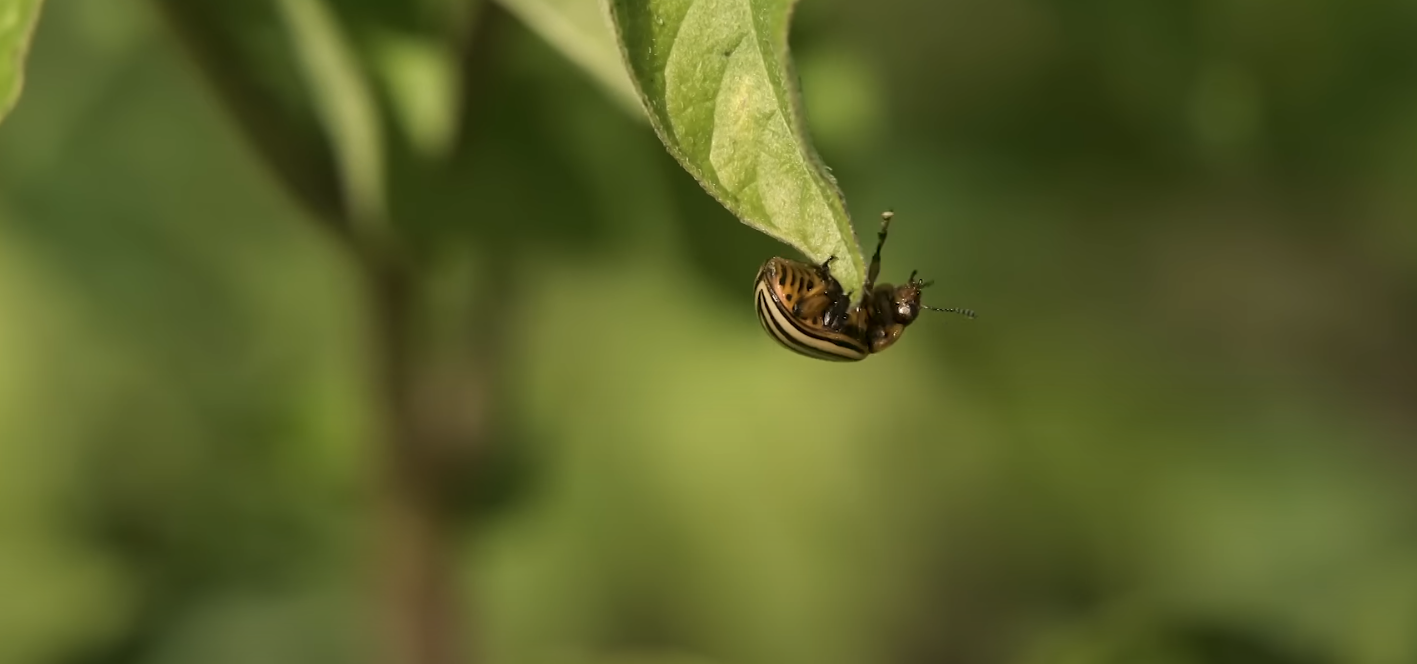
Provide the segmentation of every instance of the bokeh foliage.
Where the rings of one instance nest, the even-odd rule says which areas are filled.
[[[0,5],[0,121],[11,110],[21,91],[23,80],[23,66],[35,24],[40,13],[41,0],[4,0]]]
[[[468,483],[463,569],[470,648],[488,662],[789,663],[923,662],[1245,662],[1395,664],[1417,660],[1417,416],[1417,155],[1417,13],[1398,0],[1218,3],[953,0],[942,2],[809,0],[799,7],[793,45],[812,133],[863,220],[890,206],[898,215],[884,277],[898,280],[914,267],[935,280],[934,302],[980,309],[981,320],[922,319],[892,352],[843,368],[785,354],[758,331],[747,297],[757,264],[784,248],[738,223],[699,188],[604,82],[499,8],[459,23],[457,3],[411,2],[396,16],[367,9],[380,3],[335,3],[352,49],[369,63],[388,146],[389,219],[427,266],[431,317],[420,325],[435,365],[494,321],[507,326],[497,454]],[[205,57],[156,5],[77,0],[47,5],[34,42],[23,100],[0,128],[0,608],[0,663],[371,662],[366,627],[376,616],[368,576],[374,465],[366,302],[347,250],[321,220],[343,209],[318,114],[296,103],[239,109],[232,100],[303,86],[275,67],[250,83],[210,74],[210,66],[278,52],[279,35],[241,31]]]

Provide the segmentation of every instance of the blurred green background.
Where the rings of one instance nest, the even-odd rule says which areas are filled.
[[[454,493],[432,517],[446,526],[455,635],[467,660],[494,663],[832,664],[1208,662],[1401,664],[1417,659],[1417,7],[1398,0],[1109,1],[1105,0],[805,0],[792,38],[812,132],[868,240],[880,209],[897,211],[884,277],[897,282],[913,268],[938,281],[926,302],[978,309],[979,321],[927,315],[889,352],[854,366],[815,362],[783,352],[758,329],[748,294],[758,264],[788,250],[740,224],[699,189],[616,94],[498,5],[474,13],[456,133],[434,118],[406,138],[390,123],[390,218],[419,249],[411,352],[448,446],[476,439],[448,472]],[[380,326],[361,263],[323,222],[309,192],[263,157],[191,45],[154,4],[50,0],[35,38],[24,97],[0,129],[0,661],[6,664],[379,663],[381,547],[401,535],[382,518]]]

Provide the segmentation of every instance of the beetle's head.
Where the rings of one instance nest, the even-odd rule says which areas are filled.
[[[917,279],[917,271],[912,271],[908,281],[895,289],[891,299],[891,315],[894,322],[903,326],[908,325],[915,320],[921,309],[960,314],[972,319],[975,318],[975,313],[968,309],[944,308],[931,307],[921,304],[921,290],[932,285],[934,281],[925,281]]]

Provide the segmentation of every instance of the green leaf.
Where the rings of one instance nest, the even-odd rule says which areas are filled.
[[[40,13],[41,0],[0,0],[0,121],[5,117],[17,102],[23,83],[23,64],[29,49],[32,34]]]
[[[474,42],[482,36],[480,29],[487,0],[330,0],[378,87],[390,121],[399,131],[392,139],[401,138],[414,155],[429,163],[445,162],[466,145],[460,142],[465,114],[468,74],[466,67],[474,64],[481,53]],[[398,155],[401,145],[391,140],[391,154]],[[397,155],[390,159],[391,168],[400,168]]]
[[[347,216],[335,160],[295,62],[295,52],[272,2],[250,2],[246,0],[153,0],[156,6],[223,102],[225,108],[285,189],[319,220],[344,232]]]
[[[411,147],[422,157],[438,160],[445,159],[455,146],[463,104],[462,73],[453,44],[436,36],[409,31],[384,30],[369,36],[369,60],[373,73],[378,77],[387,93],[391,117],[398,123]]]
[[[626,71],[613,33],[603,7],[598,0],[498,0],[499,4],[518,18],[565,56],[592,76],[618,100],[638,113],[641,107],[639,97]]]
[[[294,44],[295,53],[319,116],[332,146],[343,186],[346,206],[360,231],[367,236],[384,236],[387,213],[384,150],[380,110],[357,55],[336,16],[322,0],[279,0],[276,5]]]
[[[483,0],[267,0],[154,0],[261,156],[295,198],[342,235],[354,233],[383,242],[394,193],[386,176],[391,163],[407,152],[429,161],[442,161],[457,149],[463,113],[466,50]]]
[[[820,160],[807,135],[788,49],[789,23],[795,0],[608,0],[625,60],[656,131],[671,153],[705,189],[746,224],[798,249],[813,262],[837,255],[832,271],[848,291],[858,290],[863,281],[864,262],[843,197],[827,167]]]

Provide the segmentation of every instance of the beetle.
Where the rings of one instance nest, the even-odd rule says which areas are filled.
[[[889,211],[881,214],[882,224],[859,302],[853,305],[840,284],[830,273],[830,266],[836,259],[835,255],[816,265],[779,257],[770,258],[760,269],[755,280],[755,298],[758,317],[765,331],[785,348],[809,357],[832,361],[860,361],[893,345],[923,309],[960,314],[973,319],[977,315],[970,309],[938,308],[921,304],[921,291],[934,282],[918,280],[914,270],[905,284],[897,287],[886,283],[875,284],[880,269],[881,253],[894,213]]]

